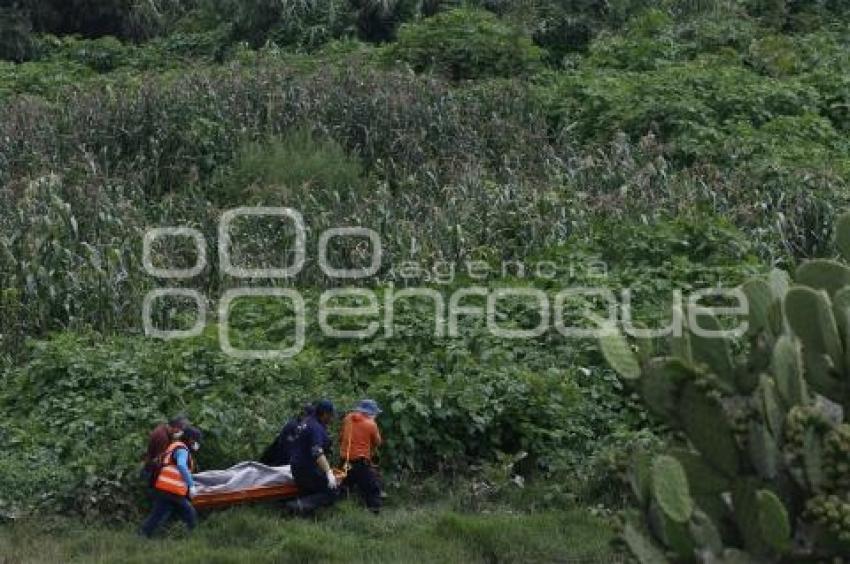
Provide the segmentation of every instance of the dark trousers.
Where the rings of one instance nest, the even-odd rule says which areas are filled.
[[[330,488],[325,475],[311,469],[303,469],[292,466],[292,471],[299,494],[298,498],[287,505],[293,510],[302,514],[308,514],[319,508],[331,506],[338,500],[338,493]]]
[[[350,491],[356,489],[365,502],[368,508],[375,511],[379,510],[382,504],[381,493],[381,486],[377,470],[368,462],[364,460],[359,460],[352,463],[343,485],[343,487]]]
[[[182,519],[190,531],[195,528],[197,521],[197,513],[187,497],[183,497],[154,490],[153,495],[153,507],[150,514],[141,527],[141,533],[147,537],[151,537],[157,528],[164,523],[175,513]]]

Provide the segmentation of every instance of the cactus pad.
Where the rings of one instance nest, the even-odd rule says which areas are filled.
[[[615,371],[623,378],[633,380],[639,378],[641,372],[638,360],[625,338],[615,327],[607,327],[599,339],[600,348],[606,360]]]

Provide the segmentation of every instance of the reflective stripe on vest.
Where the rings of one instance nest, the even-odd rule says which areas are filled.
[[[154,486],[156,490],[180,496],[184,496],[188,494],[188,487],[173,459],[173,454],[177,449],[182,448],[188,449],[185,444],[178,442],[173,442],[163,454],[163,465]]]

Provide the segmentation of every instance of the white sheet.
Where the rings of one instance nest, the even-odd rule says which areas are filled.
[[[213,470],[193,474],[193,478],[200,494],[223,493],[242,490],[253,487],[288,484],[294,482],[289,466],[271,467],[258,462],[246,461],[237,464],[225,470]]]

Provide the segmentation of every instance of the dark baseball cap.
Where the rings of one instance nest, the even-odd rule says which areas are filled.
[[[335,407],[332,401],[328,399],[321,399],[315,402],[315,411],[316,415],[320,415],[324,413],[329,413],[333,415],[336,411]]]
[[[197,428],[193,426],[186,426],[183,430],[182,440],[186,442],[201,442],[202,438],[202,432]]]

